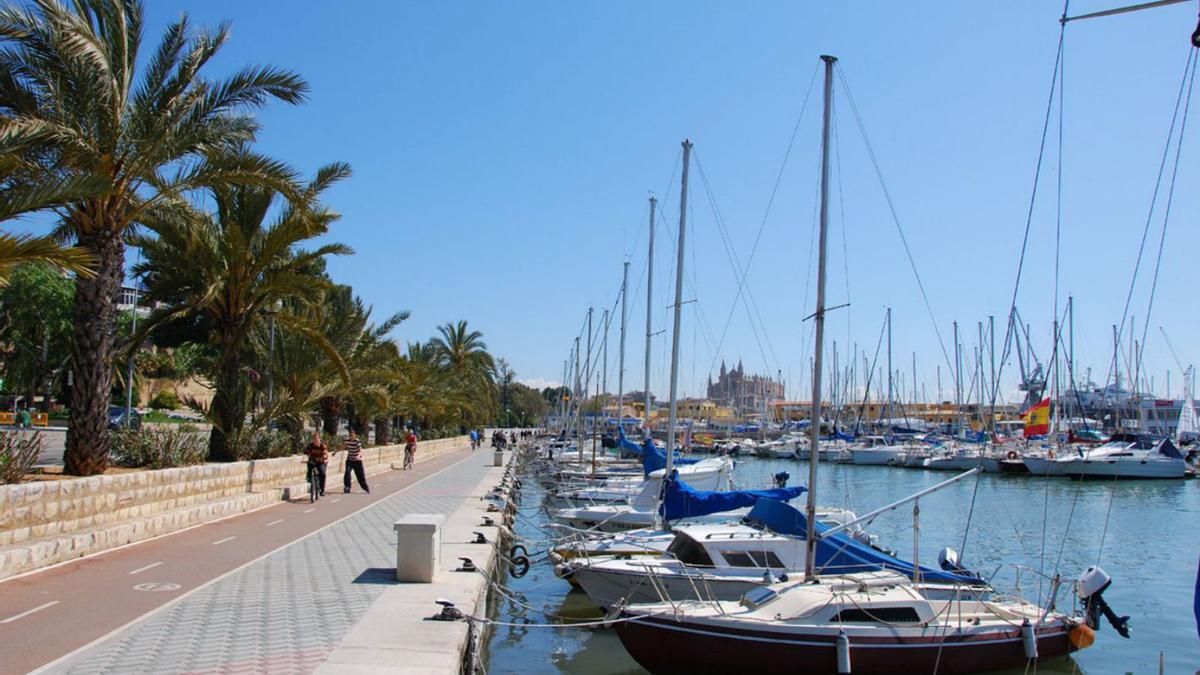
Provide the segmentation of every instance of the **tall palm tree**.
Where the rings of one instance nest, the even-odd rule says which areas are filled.
[[[307,273],[316,259],[352,252],[342,244],[326,244],[309,251],[298,250],[302,244],[325,234],[339,215],[319,204],[318,197],[327,188],[350,174],[347,165],[335,164],[320,169],[311,183],[292,191],[301,197],[283,203],[279,192],[268,187],[240,185],[213,187],[210,192],[216,213],[209,215],[181,209],[144,222],[158,237],[139,236],[133,240],[142,248],[145,259],[134,270],[147,278],[149,303],[160,303],[140,329],[143,335],[164,322],[200,316],[213,325],[212,338],[217,353],[213,376],[215,392],[211,408],[213,423],[209,446],[210,461],[233,461],[248,407],[248,388],[244,367],[251,331],[266,321],[266,311],[279,301],[283,308],[274,318],[284,327],[323,349],[331,362],[345,368],[339,353],[310,321],[292,309],[297,306],[314,306],[323,302],[328,283]]]
[[[249,67],[224,80],[211,80],[200,74],[227,40],[229,27],[195,33],[185,16],[168,26],[157,49],[139,60],[143,36],[143,7],[140,0],[35,0],[0,8],[0,168],[13,179],[0,182],[0,202],[25,205],[23,211],[53,202],[63,232],[94,257],[95,276],[80,279],[76,289],[72,356],[74,373],[65,461],[67,473],[89,476],[106,468],[109,444],[107,414],[113,371],[115,301],[124,272],[124,239],[127,230],[150,210],[202,185],[235,181],[272,185],[281,190],[290,184],[291,171],[277,163],[246,152],[240,164],[217,166],[199,160],[203,154],[253,139],[259,126],[249,112],[275,99],[294,104],[303,101],[308,85],[294,73],[270,67]],[[31,199],[28,191],[54,184],[83,187],[90,196]]]
[[[496,408],[496,363],[488,352],[481,332],[468,329],[466,320],[461,320],[456,323],[449,323],[438,327],[439,335],[431,339],[431,346],[437,356],[438,362],[454,379],[457,386],[462,387],[469,397],[470,404],[460,411],[460,423],[470,424],[486,419]]]

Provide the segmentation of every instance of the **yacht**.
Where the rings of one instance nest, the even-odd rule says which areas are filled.
[[[1107,442],[1093,447],[1075,446],[1072,451],[1064,452],[1057,456],[1050,452],[1044,457],[1025,457],[1024,461],[1031,474],[1047,476],[1064,476],[1076,478],[1175,479],[1187,477],[1189,470],[1187,463],[1178,449],[1169,439],[1137,434],[1115,434]]]

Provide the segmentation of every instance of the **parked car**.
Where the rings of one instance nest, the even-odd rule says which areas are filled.
[[[135,409],[122,406],[111,406],[109,409],[109,415],[108,428],[113,430],[126,427],[126,417],[128,414],[128,427],[134,430],[140,430],[142,422],[142,415]]]

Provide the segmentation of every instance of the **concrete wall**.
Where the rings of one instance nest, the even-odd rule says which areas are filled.
[[[267,505],[282,498],[286,489],[305,484],[306,470],[304,455],[222,464],[209,464],[152,471],[141,471],[56,481],[34,482],[0,486],[0,578],[131,543]],[[402,444],[363,448],[365,468],[368,474],[387,470],[403,462]],[[423,441],[418,445],[417,463],[467,446],[467,437]],[[330,476],[340,476],[346,456],[341,451],[330,460]]]

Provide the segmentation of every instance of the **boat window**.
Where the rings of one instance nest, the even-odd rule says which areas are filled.
[[[831,622],[899,623],[920,622],[920,617],[916,610],[909,606],[899,606],[895,607],[880,607],[844,609],[833,618]]]
[[[675,538],[667,549],[667,553],[674,556],[679,561],[689,565],[713,567],[714,563],[704,547],[688,536],[678,533]]]
[[[783,563],[773,551],[743,550],[721,550],[720,554],[730,566],[738,567],[783,568]]]

